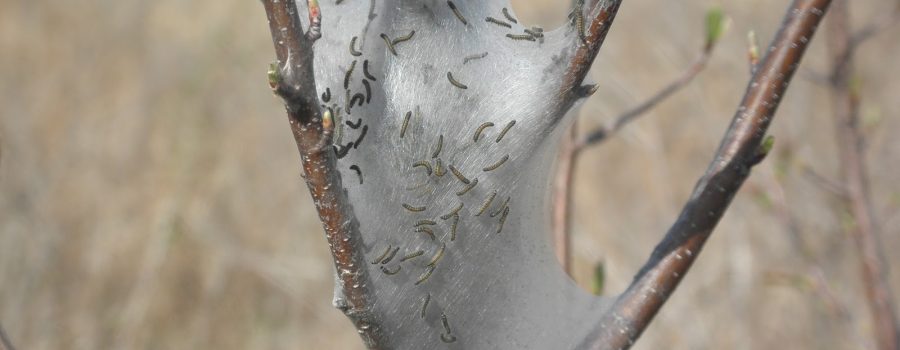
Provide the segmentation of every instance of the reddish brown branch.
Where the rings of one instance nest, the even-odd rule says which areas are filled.
[[[585,6],[582,0],[573,11],[580,12],[584,17],[585,28],[579,28],[575,20],[572,27],[577,31],[584,29],[584,41],[578,45],[567,69],[562,87],[562,91],[570,96],[567,100],[567,105],[571,105],[575,100],[586,96],[578,93],[580,86],[591,67],[612,25],[622,0],[592,0]]]
[[[698,183],[678,219],[655,249],[628,289],[620,296],[582,346],[592,349],[627,349],[637,339],[675,289],[698,255],[704,244],[754,166],[765,155],[760,146],[766,131],[812,36],[831,1],[827,0],[794,0],[789,8],[781,28],[749,84],[743,99],[710,166]]]
[[[577,151],[575,142],[578,132],[578,121],[576,120],[568,131],[568,135],[564,136],[560,148],[559,161],[554,179],[553,190],[552,218],[551,227],[557,258],[566,273],[571,274],[572,259],[571,254],[571,241],[572,191],[572,186],[574,179],[574,171],[577,161]]]
[[[876,343],[879,350],[895,350],[900,348],[900,339],[898,339],[898,323],[891,292],[887,280],[887,271],[879,245],[879,229],[870,198],[870,191],[864,157],[864,137],[859,127],[859,93],[851,87],[854,53],[856,46],[850,33],[848,1],[844,0],[835,3],[834,12],[828,22],[828,49],[832,59],[832,80],[831,97],[836,125],[838,150],[840,159],[842,184],[845,194],[842,198],[845,206],[853,219],[851,234],[854,239],[861,263],[861,273],[867,299],[872,317]]]
[[[362,248],[362,237],[359,231],[358,222],[343,188],[339,171],[336,166],[336,157],[329,147],[334,126],[330,114],[323,115],[318,106],[313,69],[313,42],[320,37],[320,15],[317,0],[308,0],[311,29],[304,34],[295,1],[263,0],[278,61],[277,65],[270,74],[270,84],[275,92],[284,100],[290,124],[299,152],[306,182],[325,230],[338,275],[338,288],[341,295],[334,303],[352,320],[368,348],[383,348],[380,330],[371,312],[375,297],[367,288],[370,284]]]

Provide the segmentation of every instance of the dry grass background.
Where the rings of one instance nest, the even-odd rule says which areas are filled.
[[[21,349],[358,349],[362,347],[349,322],[331,306],[331,267],[327,246],[299,174],[296,150],[280,105],[265,85],[265,69],[273,54],[262,9],[257,1],[10,1],[0,3],[0,321]],[[776,348],[864,349],[871,346],[869,320],[851,239],[844,234],[833,198],[800,173],[805,164],[832,178],[838,172],[827,90],[805,79],[796,79],[773,127],[778,155],[758,167],[711,240],[695,268],[638,344],[637,349]],[[720,2],[734,23],[699,80],[609,142],[584,154],[578,172],[575,221],[575,278],[587,287],[592,265],[601,258],[607,266],[609,292],[621,292],[676,215],[698,176],[703,172],[739,100],[748,78],[744,33],[755,28],[764,44],[773,36],[788,0]],[[656,90],[689,64],[702,43],[702,15],[714,0],[677,1],[628,0],[592,73],[601,89],[582,110],[584,125],[599,125]],[[862,47],[858,66],[863,89],[874,199],[885,229],[882,238],[894,291],[900,291],[899,234],[900,117],[900,55],[899,26]],[[765,199],[781,183],[808,245],[838,302],[851,312],[840,316],[806,284],[772,276],[800,275],[811,269]],[[516,10],[524,20],[549,26],[562,20],[568,10],[553,0],[516,0]],[[856,24],[890,8],[889,0],[853,0]],[[821,32],[803,65],[822,72],[827,64]]]

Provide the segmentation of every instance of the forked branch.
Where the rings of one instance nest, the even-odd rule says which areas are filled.
[[[583,345],[591,349],[627,349],[637,339],[675,289],[698,255],[707,239],[754,166],[764,158],[772,144],[764,143],[763,138],[778,106],[803,55],[831,1],[827,0],[794,0],[790,6],[780,29],[748,86],[742,101],[709,168],[699,181],[677,220],[654,250],[646,264],[636,276],[631,285],[618,299]]]
[[[323,114],[318,106],[313,67],[313,42],[321,36],[320,24],[321,20],[319,4],[316,0],[308,0],[310,27],[304,34],[295,1],[263,0],[278,61],[269,71],[269,82],[274,92],[284,100],[291,128],[300,153],[304,176],[326,234],[337,272],[338,291],[335,303],[351,320],[368,347],[374,349],[383,348],[381,332],[371,311],[375,296],[367,288],[370,283],[362,248],[362,240],[358,222],[342,185],[340,174],[336,165],[337,158],[330,148],[334,121],[328,112]]]

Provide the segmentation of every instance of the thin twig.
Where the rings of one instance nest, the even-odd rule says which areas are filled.
[[[847,196],[847,190],[844,185],[828,178],[818,173],[810,167],[803,167],[803,175],[809,179],[812,183],[834,195],[842,198]]]
[[[856,46],[850,33],[849,5],[847,0],[839,0],[835,5],[834,12],[828,22],[828,50],[832,60],[832,83],[831,94],[837,133],[836,137],[841,167],[841,177],[846,194],[843,198],[843,203],[853,219],[853,224],[850,229],[859,255],[863,283],[872,318],[875,340],[879,350],[895,350],[900,348],[900,340],[897,333],[899,329],[895,306],[887,279],[887,269],[885,265],[878,238],[880,230],[872,206],[868,176],[864,160],[864,136],[859,128],[859,93],[851,87],[854,57]]]
[[[762,140],[806,48],[831,0],[794,0],[789,8],[781,28],[751,81],[720,146],[706,173],[699,181],[678,219],[655,249],[628,289],[621,295],[582,345],[591,349],[628,349],[640,335],[673,292],[700,252],[704,244],[725,212],[732,199],[748,176],[752,167],[761,161],[767,150],[761,148]]]
[[[572,237],[571,229],[572,205],[572,185],[574,181],[574,172],[577,161],[577,151],[575,142],[578,132],[578,120],[575,120],[560,145],[559,161],[554,179],[551,229],[553,237],[556,256],[566,273],[571,275],[572,259],[571,255]]]
[[[551,225],[557,257],[566,272],[570,273],[571,263],[571,215],[571,190],[574,179],[574,172],[578,156],[589,146],[599,144],[627,124],[647,112],[693,80],[698,74],[704,70],[717,41],[714,40],[706,43],[698,56],[690,66],[677,78],[671,82],[647,100],[616,118],[612,126],[599,128],[578,140],[577,120],[573,125],[566,139],[562,141],[559,158],[560,160],[555,178],[554,188],[553,221]]]
[[[371,312],[374,299],[367,286],[371,285],[362,248],[362,236],[359,230],[358,222],[346,196],[336,164],[337,160],[330,146],[334,123],[329,113],[323,115],[318,106],[313,69],[313,42],[320,37],[320,17],[318,1],[308,0],[311,28],[304,34],[295,1],[263,0],[278,61],[270,75],[270,83],[275,93],[284,100],[291,128],[299,151],[306,182],[325,230],[336,268],[339,296],[334,302],[354,324],[368,348],[375,349],[384,348],[380,328]]]
[[[577,150],[580,151],[590,146],[598,144],[617,132],[626,125],[644,114],[685,86],[693,80],[698,74],[704,70],[707,65],[711,52],[711,46],[706,49],[704,49],[687,69],[677,78],[646,100],[638,105],[615,118],[613,123],[609,126],[599,128],[585,135],[576,145]]]
[[[1,323],[0,326],[0,350],[15,350],[15,348],[12,344],[12,341],[10,340],[3,327]]]
[[[586,5],[584,0],[575,0],[573,11],[578,11],[582,14],[589,14],[585,18],[590,20],[587,31],[584,35],[584,41],[578,40],[575,54],[571,60],[565,74],[561,92],[564,101],[559,107],[560,111],[566,111],[579,99],[588,97],[596,91],[597,87],[593,85],[582,85],[583,81],[599,51],[606,36],[610,30],[622,0],[589,0]],[[565,140],[560,151],[561,164],[558,164],[553,191],[553,214],[551,231],[555,244],[555,248],[558,259],[563,266],[566,272],[570,272],[571,261],[569,226],[572,174],[574,167],[574,154],[576,150],[574,139],[576,126],[573,124],[570,137]],[[582,30],[572,23],[575,30]]]

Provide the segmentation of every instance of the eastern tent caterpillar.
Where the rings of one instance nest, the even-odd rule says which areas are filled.
[[[363,54],[355,49],[355,44],[358,38],[359,37],[355,36],[351,39],[349,47],[350,53],[353,56],[360,56]]]
[[[488,54],[488,52],[483,52],[485,53],[470,55],[471,56],[466,56],[463,61],[463,64],[467,64],[470,61],[485,58]]]
[[[440,158],[437,158],[435,161],[434,170],[434,174],[439,177],[442,177],[446,173],[444,168],[443,167],[442,162]]]
[[[443,257],[445,250],[446,246],[443,242],[441,246],[435,255],[429,262],[426,266],[433,266]]]
[[[402,206],[409,211],[414,212],[421,212],[426,210],[427,208],[424,206],[417,207],[415,206],[410,205],[406,203],[402,203]]]
[[[382,254],[373,261],[372,260],[371,264],[377,264],[383,260],[390,252],[392,247],[391,245],[388,245],[383,254]]]
[[[362,130],[359,136],[355,142],[353,144],[353,149],[357,149],[359,145],[360,145],[367,133],[368,129],[368,125],[364,125]]]
[[[355,105],[362,106],[364,105],[365,101],[365,95],[361,93],[355,93],[351,99],[350,106],[351,107]],[[357,104],[356,100],[357,101],[359,102]]]
[[[406,255],[400,259],[400,262],[404,262],[411,259],[424,255],[424,250],[419,250],[417,251]]]
[[[405,115],[401,126],[400,135],[401,140],[405,135],[408,125],[412,115],[412,111],[408,111]],[[430,172],[429,170],[429,174],[430,176]]]
[[[462,173],[451,164],[447,166],[453,174],[463,183],[468,185],[471,181],[465,177]]]
[[[501,12],[503,12],[502,13],[506,19],[513,23],[518,23],[517,20],[508,13],[508,9],[504,7]]]
[[[419,161],[413,164],[412,166],[413,168],[417,167],[421,167],[425,168],[428,176],[432,175],[432,168],[429,162],[422,160],[424,161]]]
[[[456,341],[457,339],[455,336],[441,333],[440,337],[441,341],[445,343],[452,343]]]
[[[387,35],[381,32],[380,36],[384,41],[385,42],[388,49],[394,56],[397,56],[397,53],[391,41]]]
[[[410,33],[405,36],[399,37],[395,39],[391,42],[392,46],[396,45],[403,42],[407,41],[411,39],[415,33],[415,30],[412,30]]]
[[[396,255],[400,248],[399,246],[392,250],[391,252],[388,256],[383,259],[382,258],[381,264],[383,265],[389,263]]]
[[[365,101],[366,103],[370,103],[372,94],[370,83],[365,79],[363,79],[362,82],[364,86],[366,93],[366,97]]]
[[[514,40],[520,40],[533,41],[537,40],[532,36],[530,35],[516,34],[506,34],[506,38],[507,37]]]
[[[452,1],[447,1],[448,5],[456,17],[465,25],[467,25],[467,21],[464,17],[460,12],[456,6]]]
[[[373,81],[377,81],[377,80],[374,76],[369,73],[369,62],[368,60],[364,60],[363,68],[363,72],[365,77],[366,78]]]
[[[356,165],[352,165],[351,164],[350,169],[355,171],[359,179],[359,184],[362,185],[363,183],[363,176],[360,168]]]
[[[496,196],[497,195],[497,191],[495,189],[483,203],[479,210],[475,216],[481,216],[487,209],[489,207]]]
[[[436,222],[432,220],[428,219],[422,219],[424,220],[420,220],[414,225],[415,227],[427,225],[436,225]]]
[[[433,242],[436,238],[434,232],[431,228],[424,226],[420,226],[415,229],[415,232],[420,233],[424,233],[428,235],[431,239]]]
[[[516,120],[512,120],[504,127],[498,136],[495,141],[495,143],[499,143],[510,129],[516,124]]]
[[[451,84],[458,88],[462,89],[466,89],[468,88],[467,85],[465,85],[456,80],[452,75],[452,73],[448,71],[447,73],[447,77]]]
[[[351,79],[352,75],[353,72],[358,61],[354,60],[351,64],[350,68],[346,71],[343,83],[344,88],[347,89],[349,88],[349,83]]]
[[[451,242],[455,241],[458,225],[460,218],[459,214],[454,214],[453,216],[454,220],[451,225]]]
[[[426,268],[426,270],[419,278],[414,284],[414,285],[418,285],[422,283],[430,277],[434,271],[435,267],[435,265],[431,265]]]
[[[401,267],[399,264],[396,269],[397,270],[391,271],[387,268],[384,266],[380,266],[381,271],[387,275],[394,275],[398,273],[400,271]]]
[[[496,19],[492,17],[487,17],[486,20],[486,22],[492,23],[503,27],[510,28],[511,30],[512,26],[510,24],[500,20]]]
[[[494,125],[494,123],[490,122],[486,122],[482,124],[476,129],[476,130],[473,136],[473,141],[476,142],[480,139],[481,134],[486,128],[495,126]]]
[[[584,27],[585,29],[584,22],[583,8],[584,0],[578,0],[574,9],[575,18],[574,18],[576,30],[578,31],[578,35],[582,42],[582,43],[586,43],[586,38],[584,32]]]
[[[454,215],[458,214],[459,212],[463,207],[463,203],[458,203],[460,204],[448,213],[439,217],[443,220],[446,220],[453,216]]]
[[[539,30],[540,27],[534,27],[531,29],[524,29],[523,31],[528,34],[535,38],[539,39],[543,37],[543,34],[542,29]]]
[[[349,127],[353,129],[357,129],[361,126],[362,120],[361,118],[358,118],[357,122],[354,124],[351,120],[345,121],[345,124]]]
[[[443,135],[441,134],[436,145],[435,149],[432,153],[431,158],[436,158],[439,156],[442,149],[443,141]]]
[[[478,180],[476,177],[475,179],[471,181],[472,182],[465,187],[465,188],[455,194],[458,196],[461,196],[467,193],[468,192],[478,184]]]
[[[504,164],[509,158],[509,154],[505,155],[497,162],[482,169],[486,172],[492,171],[498,168]]]
[[[509,206],[505,207],[499,220],[499,225],[498,229],[495,233],[500,233],[502,230],[510,210]]]
[[[346,145],[333,145],[334,150],[338,159],[341,159],[346,156],[353,145],[353,143],[349,143]]]
[[[507,198],[499,208],[495,211],[490,214],[490,217],[495,217],[500,214],[502,213],[502,211],[506,209],[511,198],[511,197],[508,196]]]
[[[420,314],[420,318],[425,318],[427,309],[428,306],[431,298],[430,293],[423,298],[422,306]]]
[[[451,334],[452,333],[446,314],[442,313],[441,318],[441,320],[443,327],[447,334]]]

